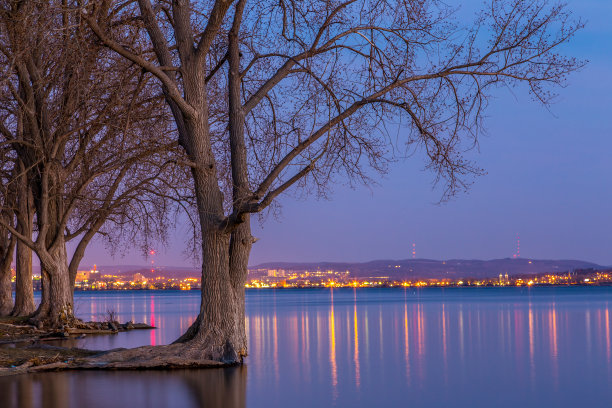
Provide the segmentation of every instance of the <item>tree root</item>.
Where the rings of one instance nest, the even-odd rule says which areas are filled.
[[[191,348],[180,344],[174,344],[163,346],[145,346],[132,349],[125,349],[107,352],[91,358],[75,361],[77,368],[96,368],[129,369],[172,368],[218,367],[228,365],[223,363],[207,359],[201,358],[201,353],[197,352]]]
[[[132,349],[118,349],[105,352],[88,357],[69,358],[64,361],[57,361],[46,364],[36,364],[32,361],[28,361],[16,367],[0,368],[0,376],[5,376],[39,372],[69,370],[133,370],[201,368],[224,367],[235,365],[204,359],[199,357],[197,351],[182,344],[173,344],[165,346],[145,346]],[[63,349],[67,352],[71,349]]]

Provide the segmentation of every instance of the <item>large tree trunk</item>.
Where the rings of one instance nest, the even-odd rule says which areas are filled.
[[[248,263],[252,245],[254,240],[251,234],[250,220],[248,215],[245,221],[237,227],[232,234],[230,242],[230,279],[232,286],[233,293],[237,303],[236,320],[236,328],[237,336],[241,336],[240,343],[244,352],[240,357],[248,355],[247,340],[247,336],[245,324],[246,319],[245,314],[245,285],[247,280],[248,270]]]
[[[211,222],[210,216],[212,212],[205,210],[212,207],[218,209],[221,202],[214,204],[214,195],[220,202],[220,194],[214,178],[208,177],[209,181],[200,174],[196,178],[196,191],[200,216],[202,220],[202,255],[203,263],[202,267],[201,302],[200,313],[193,324],[177,342],[184,343],[202,358],[229,363],[239,363],[247,353],[246,336],[244,330],[244,282],[233,282],[230,270],[230,234],[218,228],[218,222]],[[248,258],[248,253],[237,251],[233,256],[244,257]],[[236,291],[234,287],[241,287],[240,291]],[[243,252],[247,247],[242,247]]]
[[[201,358],[228,363],[239,363],[247,353],[246,336],[244,330],[244,282],[233,282],[230,270],[230,248],[231,234],[219,227],[224,216],[223,207],[223,196],[218,186],[216,170],[208,136],[208,128],[205,122],[195,123],[186,121],[186,128],[189,138],[186,149],[192,159],[198,166],[192,170],[202,234],[202,261],[201,302],[200,313],[188,331],[175,342],[186,345],[186,356],[196,355]],[[232,256],[245,256],[248,260],[248,254],[236,252]],[[239,292],[233,288],[241,286]]]
[[[43,281],[43,291],[40,305],[31,320],[36,324],[45,327],[53,327],[70,326],[75,324],[76,320],[74,316],[73,299],[73,294],[71,288],[68,267],[67,253],[65,243],[62,242],[57,244],[50,250],[49,254],[51,259],[41,259],[41,277]]]
[[[14,316],[27,316],[33,313],[35,309],[32,276],[32,253],[31,249],[21,242],[17,242],[16,261],[16,276],[15,299],[15,304],[11,314]]]
[[[167,351],[171,352],[180,349],[181,356],[187,359],[204,359],[233,364],[240,362],[247,353],[247,347],[244,317],[244,281],[250,248],[252,243],[248,220],[236,228],[232,225],[226,228],[223,195],[220,189],[215,156],[213,152],[209,126],[209,108],[207,98],[205,61],[200,59],[200,52],[189,45],[193,42],[186,3],[177,2],[172,4],[178,30],[177,34],[178,51],[181,62],[182,89],[185,103],[193,110],[180,109],[166,87],[164,91],[175,118],[179,132],[179,141],[193,164],[192,171],[202,238],[202,273],[200,313],[190,328]],[[165,50],[157,28],[151,21],[151,11],[145,2],[141,9],[146,18],[144,22],[155,44],[158,58],[167,65],[172,65],[170,54]],[[231,6],[231,2],[215,4],[211,25],[219,27],[222,23],[224,11]],[[232,70],[234,79],[239,78],[238,49],[232,46]],[[230,122],[231,134],[243,137],[242,116],[237,127]],[[244,178],[236,179],[232,162],[233,183],[239,183],[246,178],[246,166],[243,170]],[[244,9],[244,1],[240,1],[240,12]],[[236,97],[229,101],[236,106]],[[235,41],[237,31],[233,30]],[[232,147],[236,140],[232,137]]]
[[[34,200],[36,206],[39,231],[46,231],[44,248],[35,249],[41,264],[41,277],[43,281],[43,291],[40,305],[30,320],[38,326],[58,328],[75,325],[77,321],[74,316],[73,303],[73,294],[70,282],[68,259],[64,231],[61,220],[64,215],[64,205],[62,193],[65,178],[61,167],[50,165],[44,168],[44,172],[39,183],[39,191]]]
[[[14,316],[27,316],[31,314],[35,311],[32,277],[32,250],[26,245],[20,241],[17,243],[16,266],[16,275],[15,304],[11,314]],[[20,187],[18,200],[19,210],[17,214],[17,230],[24,236],[31,238],[33,230],[33,206],[31,192],[27,183],[25,174]]]

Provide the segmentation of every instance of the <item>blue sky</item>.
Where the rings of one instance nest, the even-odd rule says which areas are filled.
[[[469,154],[488,174],[477,178],[468,193],[460,194],[447,203],[437,204],[442,191],[432,187],[433,174],[423,170],[425,158],[419,154],[393,164],[389,173],[380,179],[378,185],[352,189],[340,184],[334,187],[328,200],[281,198],[282,209],[279,217],[268,216],[262,228],[255,220],[253,233],[259,240],[254,246],[251,258],[252,265],[268,261],[363,261],[385,258],[410,258],[412,243],[416,243],[417,257],[439,259],[464,258],[492,259],[512,256],[516,246],[516,236],[520,233],[522,257],[556,259],[581,259],[612,266],[612,45],[612,2],[607,0],[585,1],[571,0],[568,7],[587,21],[587,27],[563,50],[570,54],[589,61],[587,67],[570,77],[567,88],[561,90],[557,102],[549,110],[532,101],[526,92],[499,92],[487,111],[486,132],[480,139],[480,150]],[[83,264],[138,264],[146,262],[135,250],[122,257],[109,255],[101,243],[95,242],[87,252]],[[193,265],[183,254],[183,228],[179,226],[167,248],[159,248],[156,263],[163,265]]]

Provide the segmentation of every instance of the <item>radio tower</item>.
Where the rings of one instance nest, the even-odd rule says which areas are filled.
[[[415,259],[416,257],[416,245],[414,242],[412,245],[412,259]]]
[[[149,252],[149,254],[151,258],[151,272],[154,272],[154,256],[156,255],[156,251],[153,249],[152,248]]]
[[[518,233],[517,234],[517,243],[516,252],[513,256],[513,258],[519,258],[520,256],[520,237]]]

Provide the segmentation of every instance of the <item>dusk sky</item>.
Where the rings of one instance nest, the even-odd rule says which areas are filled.
[[[334,186],[328,200],[317,200],[314,196],[304,200],[283,196],[280,217],[268,216],[262,227],[254,220],[254,234],[259,240],[253,247],[250,265],[271,261],[364,261],[387,258],[402,259],[411,257],[412,243],[416,244],[416,258],[449,259],[454,258],[487,259],[511,257],[516,249],[516,236],[520,235],[522,257],[541,259],[579,259],[612,266],[612,58],[612,2],[605,0],[569,0],[570,8],[587,22],[587,26],[562,50],[576,57],[589,60],[587,67],[570,77],[567,88],[559,90],[558,102],[548,109],[536,103],[522,90],[498,92],[487,111],[486,134],[480,137],[480,149],[467,155],[488,173],[476,178],[469,192],[459,194],[448,203],[436,204],[442,194],[442,188],[432,188],[433,174],[423,170],[425,163],[422,152],[397,161],[375,186],[350,188],[341,184]],[[81,265],[143,264],[147,262],[136,249],[123,257],[110,255],[102,243],[96,242],[88,250]],[[179,225],[169,246],[159,249],[154,262],[159,265],[194,265],[183,253],[185,229]]]

